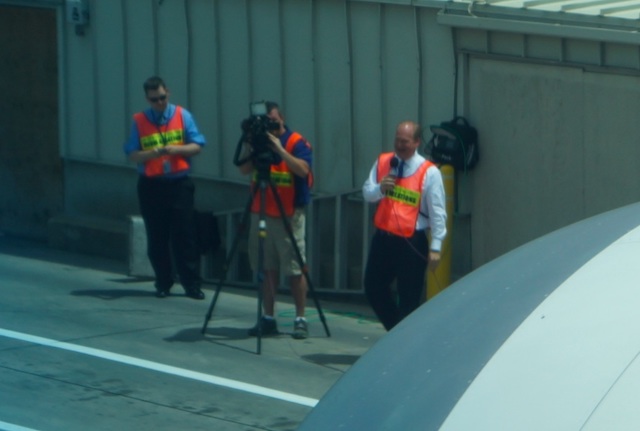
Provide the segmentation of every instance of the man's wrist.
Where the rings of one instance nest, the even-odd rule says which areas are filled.
[[[158,156],[166,155],[168,152],[166,147],[154,147],[154,151],[153,149],[155,155]]]

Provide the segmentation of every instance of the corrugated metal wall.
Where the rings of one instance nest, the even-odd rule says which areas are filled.
[[[142,89],[143,80],[157,73],[165,79],[171,92],[171,101],[192,111],[209,144],[195,160],[196,198],[198,209],[223,213],[245,206],[248,178],[241,176],[232,162],[240,134],[240,122],[249,115],[249,102],[264,99],[280,101],[290,126],[308,138],[314,147],[315,201],[309,212],[308,258],[319,288],[360,291],[362,268],[368,246],[369,217],[359,197],[360,188],[379,152],[391,149],[396,123],[409,118],[427,125],[453,117],[455,60],[451,29],[436,23],[440,2],[432,1],[417,7],[411,1],[299,0],[88,0],[91,20],[83,35],[78,35],[73,25],[64,22],[61,28],[61,150],[66,170],[65,208],[68,213],[114,218],[137,213],[135,190],[135,171],[122,152],[122,144],[128,135],[133,114],[147,106]],[[227,223],[227,242],[235,230]]]
[[[466,261],[470,242],[474,268],[538,235],[577,219],[639,199],[634,136],[640,135],[635,117],[640,58],[639,44],[633,42],[636,33],[626,28],[597,28],[573,15],[570,26],[551,20],[539,22],[518,8],[502,18],[465,15],[468,9],[456,3],[419,0],[357,1],[349,0],[88,0],[92,18],[84,36],[77,35],[73,26],[59,19],[60,51],[61,149],[65,162],[65,205],[67,212],[118,216],[136,211],[133,167],[125,160],[121,147],[128,133],[132,114],[146,106],[141,84],[150,74],[161,74],[169,84],[173,101],[191,109],[210,143],[196,163],[201,208],[223,211],[237,206],[246,183],[232,163],[241,120],[247,116],[249,101],[272,98],[282,103],[291,126],[305,135],[314,144],[318,224],[313,227],[317,261],[335,258],[344,240],[336,237],[339,232],[349,232],[348,246],[366,250],[366,233],[359,238],[361,204],[350,199],[345,207],[355,207],[344,226],[339,226],[340,201],[320,196],[344,194],[360,188],[378,152],[390,149],[395,124],[407,117],[429,125],[452,117],[455,108],[479,128],[482,158],[477,170],[459,178],[459,221],[471,230],[470,239],[462,228],[454,236],[454,262]],[[61,0],[24,0],[33,5],[45,4],[63,11]],[[588,163],[578,169],[570,160],[577,152]],[[454,97],[456,57],[459,61],[457,101]],[[552,181],[544,182],[522,177],[539,173]],[[362,261],[362,252],[348,251],[350,260]],[[327,244],[318,244],[330,237],[327,232],[337,235]],[[547,125],[553,124],[557,133],[548,133]],[[594,169],[607,175],[593,176]]]
[[[232,161],[239,134],[240,121],[248,115],[249,101],[267,99],[279,101],[283,107],[289,124],[309,139],[315,149],[316,192],[335,193],[360,187],[378,153],[391,148],[395,124],[404,118],[433,123],[451,115],[452,94],[453,78],[453,57],[451,53],[451,40],[448,28],[435,25],[436,10],[409,6],[339,0],[125,0],[104,2],[94,0],[90,2],[91,20],[85,36],[76,36],[69,25],[66,32],[65,93],[66,124],[63,154],[70,159],[120,165],[126,164],[120,146],[129,131],[131,114],[147,106],[141,87],[145,78],[156,73],[164,77],[171,91],[172,101],[190,109],[209,141],[208,149],[197,159],[196,173],[200,177],[232,181],[243,181]],[[433,97],[427,81],[433,84]]]

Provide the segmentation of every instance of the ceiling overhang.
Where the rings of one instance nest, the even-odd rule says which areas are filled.
[[[454,27],[528,34],[630,44],[640,44],[640,1],[564,0],[534,0],[516,1],[510,0],[468,1],[457,0],[447,2],[438,14],[438,23]]]

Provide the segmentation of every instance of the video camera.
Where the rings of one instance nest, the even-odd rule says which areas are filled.
[[[249,160],[253,162],[255,168],[260,172],[267,172],[271,165],[279,163],[279,158],[270,148],[271,141],[267,133],[280,129],[280,123],[268,117],[268,103],[264,101],[250,103],[250,108],[251,116],[241,121],[242,135],[236,148],[236,152],[234,158],[234,164],[241,166]],[[241,159],[240,156],[242,149],[244,143],[248,143],[252,150],[249,156]]]
[[[280,123],[268,117],[267,104],[263,101],[259,102],[254,102],[250,104],[250,108],[251,116],[243,120],[241,124],[243,135],[246,140],[252,147],[254,153],[260,154],[269,150],[270,139],[267,135],[268,132],[280,129]]]

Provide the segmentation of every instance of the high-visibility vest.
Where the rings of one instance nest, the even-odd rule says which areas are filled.
[[[289,217],[293,215],[295,208],[295,200],[294,175],[289,169],[283,159],[281,162],[270,166],[270,179],[276,190],[282,204],[285,215]],[[280,216],[280,212],[271,188],[269,186],[266,190],[265,209],[265,214],[272,217],[276,217]],[[252,183],[252,192],[254,192],[251,211],[259,214],[261,203],[260,191],[255,192],[255,188],[258,187],[257,180],[257,172],[254,172]],[[292,132],[285,145],[285,151],[292,153],[295,145],[300,139],[304,139],[298,132]],[[313,174],[309,173],[308,179],[310,186],[312,181],[312,175]]]
[[[156,148],[160,149],[168,145],[184,145],[184,131],[182,114],[182,110],[180,106],[176,106],[174,114],[167,124],[162,126],[152,123],[143,112],[134,114],[134,119],[138,129],[142,150],[152,150]],[[151,177],[176,173],[189,170],[190,166],[189,163],[185,157],[176,155],[164,155],[144,162],[144,175]]]
[[[422,187],[426,173],[433,163],[425,160],[413,174],[407,177],[397,179],[394,188],[387,193],[379,203],[374,218],[374,223],[377,228],[402,237],[410,237],[414,234],[417,220],[420,210]],[[394,157],[394,153],[382,153],[378,159],[377,176],[378,182],[391,171],[390,160]]]

